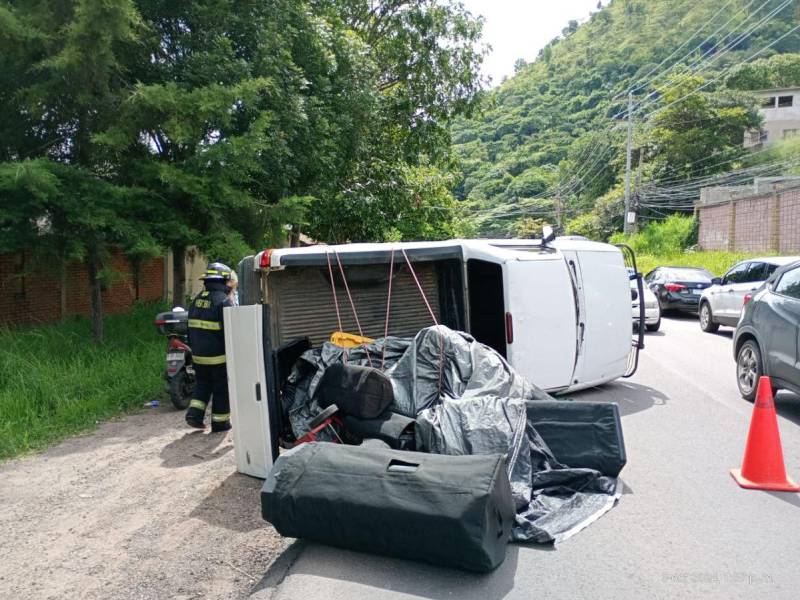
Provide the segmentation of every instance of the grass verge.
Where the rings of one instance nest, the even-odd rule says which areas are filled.
[[[149,399],[163,396],[163,381],[164,341],[153,325],[153,317],[161,306],[144,304],[135,307],[130,314],[107,317],[106,322],[106,342],[101,348],[92,345],[89,320],[76,318],[59,324],[0,330],[0,460],[44,447],[73,434],[93,428],[101,420],[140,407]]]
[[[721,276],[735,263],[745,259],[768,255],[769,253],[754,254],[718,251],[686,251],[688,252],[671,253],[662,255],[636,254],[637,266],[640,272],[646,274],[655,267],[662,266],[683,266],[704,268],[717,276]]]

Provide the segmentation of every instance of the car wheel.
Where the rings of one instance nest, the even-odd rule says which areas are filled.
[[[712,312],[708,302],[702,302],[699,313],[699,320],[701,329],[705,332],[712,333],[716,332],[719,328],[719,324],[713,321]]]
[[[646,327],[647,331],[654,332],[658,331],[660,327],[661,323],[661,317],[659,317],[658,321],[654,323],[650,324],[647,324]]]
[[[741,396],[747,400],[752,402],[756,396],[759,378],[763,375],[763,365],[760,350],[755,340],[750,339],[744,342],[737,355],[737,383]]]

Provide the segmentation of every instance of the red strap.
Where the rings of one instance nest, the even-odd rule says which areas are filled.
[[[351,308],[359,333],[363,337],[365,337],[359,320],[352,296],[350,292],[345,274],[338,252],[334,249],[333,251],[336,258]],[[364,348],[371,367],[372,367],[372,360],[369,351],[364,344]]]
[[[438,326],[438,322],[421,285],[411,263],[407,254],[404,248],[401,249],[410,272],[415,282],[423,300],[426,306],[435,325]]]
[[[415,282],[425,304],[436,327],[439,334],[440,346],[440,352],[438,370],[438,390],[439,396],[441,396],[444,355],[444,336],[438,329],[438,322],[410,261],[408,256],[404,248],[401,248],[403,254],[410,272]]]
[[[339,306],[335,288],[334,277],[333,275],[329,252],[326,249],[326,255],[332,291],[335,307],[338,324],[339,331],[343,331],[342,323],[341,318]]]

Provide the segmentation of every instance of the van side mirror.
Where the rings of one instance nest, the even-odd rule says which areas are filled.
[[[722,279],[719,277],[715,277],[711,279],[711,284],[714,285],[722,285]]]

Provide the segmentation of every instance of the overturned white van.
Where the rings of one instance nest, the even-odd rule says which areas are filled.
[[[238,471],[263,478],[277,455],[280,388],[292,365],[284,360],[298,340],[317,348],[336,332],[345,332],[369,338],[392,336],[411,337],[435,322],[465,332],[500,353],[527,380],[550,393],[560,393],[598,385],[635,372],[642,338],[632,339],[630,278],[626,266],[636,267],[632,251],[581,239],[560,238],[546,245],[534,240],[454,240],[438,242],[320,246],[266,250],[239,263],[240,307],[225,308],[226,348]]]
[[[239,268],[249,271],[241,294],[246,303],[265,303],[271,306],[271,340],[276,346],[307,335],[315,346],[330,338],[331,333],[340,329],[373,338],[384,337],[388,310],[389,335],[412,336],[435,320],[451,328],[468,332],[503,355],[515,369],[537,386],[551,392],[570,391],[597,385],[633,373],[640,344],[631,338],[631,290],[623,251],[614,245],[562,238],[544,246],[536,240],[466,240],[387,244],[355,244],[266,250]]]

